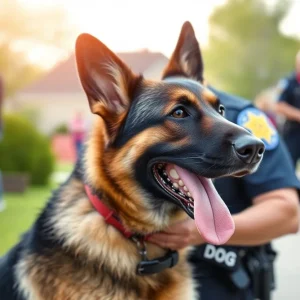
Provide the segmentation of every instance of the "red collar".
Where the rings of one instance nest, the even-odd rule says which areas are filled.
[[[99,214],[103,216],[107,224],[114,226],[117,230],[118,230],[127,238],[131,238],[137,235],[133,233],[128,231],[127,231],[119,219],[116,213],[111,209],[106,206],[97,196],[93,194],[89,186],[85,184],[85,190],[88,197],[90,201]],[[151,236],[147,235],[142,238],[145,240]]]

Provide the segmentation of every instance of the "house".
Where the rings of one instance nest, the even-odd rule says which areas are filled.
[[[88,103],[78,78],[75,61],[74,53],[67,59],[56,66],[43,77],[33,84],[20,92],[13,98],[7,101],[10,110],[25,111],[34,111],[37,125],[42,132],[49,134],[59,126],[63,124],[67,125],[76,112],[81,112],[87,120],[91,120],[92,117],[90,113]],[[144,50],[135,52],[119,53],[117,54],[123,61],[129,65],[134,72],[143,74],[145,78],[154,79],[159,79],[162,71],[168,60],[163,54]]]

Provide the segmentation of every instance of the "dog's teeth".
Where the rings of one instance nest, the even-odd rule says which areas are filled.
[[[168,184],[163,180],[162,179],[163,184],[167,185],[165,184]]]
[[[178,179],[179,177],[179,176],[176,170],[172,168],[169,173],[170,173],[171,177],[175,178],[173,179]]]
[[[191,197],[191,193],[189,192],[186,194],[190,197]]]
[[[167,176],[167,175],[166,171],[163,171],[163,175],[166,176]]]
[[[179,195],[183,196],[185,195],[181,192],[179,192]]]
[[[177,189],[179,188],[177,187],[179,187],[177,183],[173,183],[173,187]]]
[[[185,186],[183,187],[184,191],[188,191],[187,187]]]
[[[180,186],[184,186],[184,184],[182,180],[178,180],[180,181],[178,182]]]
[[[175,192],[176,192],[175,189],[172,188],[172,191]]]
[[[166,180],[169,182],[171,181],[169,177],[168,176]]]

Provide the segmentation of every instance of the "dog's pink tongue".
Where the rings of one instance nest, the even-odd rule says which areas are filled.
[[[232,235],[235,229],[233,220],[227,207],[216,190],[211,180],[203,177],[199,177],[192,173],[175,165],[173,166],[193,197],[194,201],[194,216],[196,225],[198,230],[204,239],[208,242],[217,245],[226,243]]]

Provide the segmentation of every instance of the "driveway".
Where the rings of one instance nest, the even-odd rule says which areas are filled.
[[[274,242],[274,247],[278,252],[276,267],[277,283],[278,288],[274,295],[274,300],[300,300],[300,237],[300,233],[297,234],[284,237],[279,239]]]

